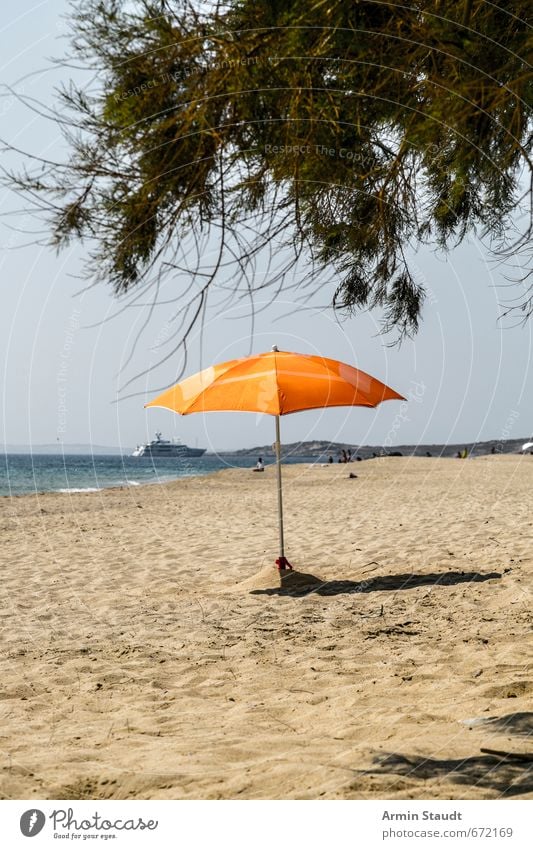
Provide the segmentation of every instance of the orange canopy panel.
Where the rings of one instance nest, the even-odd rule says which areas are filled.
[[[167,408],[183,415],[209,411],[244,411],[283,415],[309,409],[343,406],[357,406],[374,407],[386,400],[405,400],[402,396],[375,378],[349,365],[325,357],[278,351],[269,352],[229,361],[210,367],[174,385],[145,406]]]

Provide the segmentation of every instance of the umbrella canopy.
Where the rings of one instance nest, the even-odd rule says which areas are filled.
[[[328,407],[351,406],[375,407],[385,400],[405,400],[401,395],[380,381],[355,367],[325,357],[280,351],[274,346],[271,351],[214,365],[178,383],[148,403],[145,407],[163,407],[183,415],[199,412],[216,411],[241,411],[267,413],[276,417],[276,445],[280,539],[280,555],[276,562],[279,569],[292,568],[284,555],[284,545],[281,471],[280,416],[300,411]]]
[[[178,383],[147,404],[147,407],[165,407],[183,415],[209,411],[243,411],[265,413],[278,416],[310,409],[340,406],[357,406],[374,407],[383,401],[393,399],[404,400],[402,396],[375,378],[354,367],[335,360],[317,356],[285,352],[276,350],[269,352],[229,361],[208,368]]]

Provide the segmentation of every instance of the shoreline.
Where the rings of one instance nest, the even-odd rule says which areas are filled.
[[[253,470],[253,465],[248,466],[229,466],[217,469],[203,470],[188,475],[169,476],[159,480],[150,480],[129,483],[104,485],[97,487],[76,487],[68,488],[35,490],[21,493],[0,493],[0,504],[5,498],[9,500],[48,495],[69,496],[77,495],[82,496],[95,495],[103,492],[120,491],[128,492],[151,487],[163,487],[182,481],[200,478],[209,478],[222,472],[240,471],[245,472]],[[312,461],[308,458],[296,459],[289,463],[282,462],[282,468],[286,470],[294,466],[306,466],[311,469],[316,468],[341,469],[347,467],[351,469],[361,468],[360,463],[366,464],[370,461],[398,460],[411,461],[428,461],[432,462],[457,460],[468,461],[488,459],[492,460],[507,458],[522,459],[528,457],[528,453],[503,453],[501,454],[483,454],[461,458],[445,456],[401,455],[403,456],[387,455],[366,458],[360,461],[352,460],[348,463]],[[270,462],[265,463],[265,470],[275,468],[275,459]]]

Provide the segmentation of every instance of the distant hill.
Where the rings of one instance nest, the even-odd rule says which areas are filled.
[[[354,455],[366,459],[373,457],[400,453],[405,456],[435,456],[452,457],[466,448],[469,455],[479,456],[494,453],[503,453],[507,454],[518,453],[525,442],[529,441],[529,437],[519,439],[509,440],[492,440],[480,442],[466,442],[454,444],[437,444],[385,446],[363,446],[355,444],[321,441],[310,441],[282,445],[282,453],[284,457],[312,456],[316,458],[333,456],[335,462],[343,449],[348,450]],[[269,457],[275,454],[273,445],[267,445],[228,453],[239,455],[264,456]]]

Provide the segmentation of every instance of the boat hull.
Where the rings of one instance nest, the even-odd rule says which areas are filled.
[[[148,446],[141,451],[136,451],[132,456],[139,458],[166,458],[173,459],[175,458],[200,457],[204,455],[206,449],[192,448],[185,446],[174,446],[169,450],[162,450]]]
[[[192,457],[201,457],[205,453],[206,449],[196,448],[191,448],[183,443],[179,440],[164,440],[160,431],[157,431],[155,440],[138,445],[131,456],[138,458],[147,457],[151,459],[156,458],[167,458],[171,459],[175,458]]]

